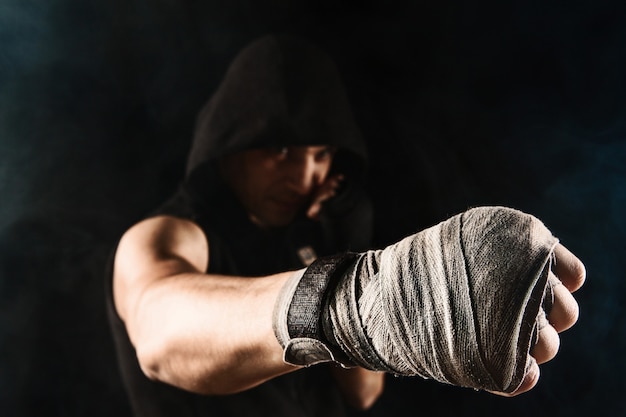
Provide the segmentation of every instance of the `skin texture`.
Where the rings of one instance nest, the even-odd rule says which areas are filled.
[[[113,289],[116,308],[126,327],[144,373],[151,378],[200,394],[230,394],[253,387],[277,376],[301,369],[284,363],[281,348],[272,329],[273,308],[280,290],[293,271],[253,279],[204,273],[209,265],[208,252],[210,243],[199,226],[190,221],[166,216],[157,216],[143,221],[130,228],[121,239],[115,259]],[[322,146],[247,151],[224,159],[220,166],[220,170],[248,212],[252,221],[264,228],[285,226],[301,209],[314,219],[325,201],[334,195],[341,180],[340,176],[329,177],[334,149]],[[494,393],[500,395],[514,396],[532,389],[539,380],[539,365],[553,359],[559,348],[559,333],[571,327],[578,319],[578,305],[571,293],[581,287],[585,279],[585,265],[560,243],[555,250],[556,261],[553,273],[563,283],[554,288],[555,302],[548,318],[550,324],[539,332],[539,341],[531,353],[535,360],[520,388],[512,394]],[[329,365],[346,400],[355,407],[365,409],[372,406],[384,390],[384,374],[359,368],[347,370]]]
[[[328,179],[335,149],[328,146],[310,146],[308,147],[292,147],[255,149],[234,154],[223,159],[220,164],[220,172],[250,215],[253,222],[262,227],[279,227],[288,225],[302,209],[306,209],[309,217],[316,218],[323,202],[333,196],[342,178],[339,174]]]
[[[282,349],[275,337],[272,326],[273,309],[277,295],[292,271],[254,279],[203,273],[209,268],[209,243],[200,227],[191,221],[165,216],[157,216],[140,222],[125,233],[119,244],[114,266],[114,300],[119,315],[125,323],[130,338],[136,350],[141,367],[146,376],[199,394],[230,394],[253,387],[277,376],[300,369],[284,363]],[[246,151],[225,159],[220,166],[222,173],[248,212],[252,221],[261,227],[279,227],[288,224],[301,209],[312,217],[316,217],[324,201],[332,197],[340,181],[340,176],[328,177],[335,149],[322,146]],[[339,388],[349,404],[359,409],[371,407],[384,390],[384,374],[357,368],[348,370],[332,369]]]
[[[558,244],[555,249],[555,264],[551,273],[559,279],[561,283],[553,288],[554,294],[554,303],[548,317],[549,325],[539,331],[539,339],[531,352],[531,356],[535,359],[522,384],[516,391],[510,394],[502,393],[495,393],[504,396],[515,396],[528,391],[537,385],[540,374],[539,365],[553,359],[557,354],[560,344],[559,333],[572,327],[578,319],[579,311],[578,305],[572,294],[582,286],[586,278],[586,271],[583,263],[563,245]]]

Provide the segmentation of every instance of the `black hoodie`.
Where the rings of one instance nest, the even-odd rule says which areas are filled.
[[[210,266],[207,272],[246,276],[258,276],[304,267],[307,263],[306,255],[323,256],[346,250],[365,250],[370,243],[371,211],[363,187],[366,152],[335,65],[326,54],[308,42],[288,36],[268,36],[254,42],[235,58],[219,88],[199,114],[185,177],[177,193],[161,207],[150,215],[167,214],[193,220],[203,229],[210,243]],[[216,162],[223,156],[247,149],[270,146],[317,145],[335,145],[338,149],[331,170],[345,174],[346,182],[339,194],[325,205],[319,222],[307,219],[303,212],[286,228],[262,230],[249,221],[248,215],[218,174]],[[323,365],[279,377],[243,393],[226,396],[202,396],[189,393],[161,383],[150,381],[141,372],[123,324],[114,309],[109,288],[109,314],[125,384],[136,415],[153,417],[164,416],[344,416],[344,407],[333,381]]]
[[[209,272],[248,275],[268,274],[304,266],[297,252],[304,248],[313,247],[317,256],[328,255],[347,250],[358,251],[369,249],[372,226],[372,215],[364,184],[367,161],[366,149],[349,104],[347,95],[335,66],[328,55],[314,45],[301,39],[288,36],[267,36],[252,43],[235,58],[218,89],[199,114],[187,165],[185,178],[177,194],[154,214],[171,214],[192,219],[203,228],[211,245]],[[346,179],[338,195],[325,204],[318,222],[307,220],[303,213],[287,228],[261,231],[249,221],[247,214],[218,174],[217,161],[224,156],[251,148],[322,144],[337,146],[332,171],[343,173]]]

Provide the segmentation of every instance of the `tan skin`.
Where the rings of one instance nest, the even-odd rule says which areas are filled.
[[[210,244],[200,227],[191,221],[165,216],[157,216],[140,222],[125,233],[118,246],[114,269],[114,299],[117,310],[125,324],[143,371],[148,377],[200,394],[230,394],[251,388],[277,376],[301,369],[283,362],[281,348],[272,330],[272,314],[276,298],[284,282],[292,275],[303,271],[291,271],[253,279],[204,273],[209,266],[208,249]],[[246,151],[223,160],[220,169],[248,212],[251,220],[261,227],[269,228],[288,224],[297,212],[304,209],[310,217],[315,218],[324,202],[333,196],[341,180],[340,176],[329,176],[333,149],[322,146]],[[585,278],[584,265],[562,245],[557,246],[555,273],[563,284],[555,288],[555,303],[549,317],[550,325],[540,332],[539,341],[531,353],[539,365],[556,356],[559,344],[558,333],[572,326],[578,317],[578,305],[571,294],[583,284]],[[371,407],[384,390],[384,374],[359,368],[349,370],[329,365],[341,391],[349,403],[362,410]],[[532,366],[522,386],[513,395],[528,391],[537,383],[539,375],[538,366]]]
[[[220,166],[221,173],[249,213],[252,221],[262,227],[278,227],[288,225],[300,210],[306,208],[308,217],[314,218],[318,216],[322,203],[332,197],[343,178],[340,174],[328,176],[335,151],[331,146],[311,146],[309,147],[292,147],[257,149],[234,154],[221,161]]]
[[[130,339],[136,349],[141,367],[148,377],[200,394],[230,394],[250,388],[277,376],[300,369],[282,362],[282,350],[272,331],[272,311],[278,291],[293,271],[255,279],[207,274],[209,243],[201,229],[192,222],[172,217],[159,216],[142,221],[127,231],[120,241],[116,255],[114,271],[114,299],[119,315],[125,323]],[[283,226],[292,221],[297,212],[304,209],[310,217],[316,218],[323,202],[332,197],[341,180],[341,176],[328,176],[335,149],[324,146],[299,148],[255,150],[241,153],[225,159],[220,166],[223,175],[248,212],[252,221],[263,228]],[[332,367],[332,371],[346,400],[356,408],[365,409],[371,406],[383,391],[385,374],[358,368],[348,370]]]

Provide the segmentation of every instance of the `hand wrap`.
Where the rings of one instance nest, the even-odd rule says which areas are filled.
[[[285,285],[276,305],[274,325],[277,338],[285,350],[285,362],[307,366],[328,360],[406,376],[416,375],[455,385],[512,393],[521,383],[528,367],[534,359],[529,354],[536,331],[546,323],[542,302],[551,296],[548,280],[553,250],[557,240],[539,220],[516,210],[500,207],[482,207],[469,210],[384,249],[317,260],[302,274],[297,274]]]

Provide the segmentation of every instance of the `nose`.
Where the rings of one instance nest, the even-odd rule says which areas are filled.
[[[302,196],[308,195],[315,187],[319,185],[322,177],[322,170],[319,163],[314,156],[306,154],[297,158],[293,158],[290,164],[288,175],[288,179],[289,189]]]

